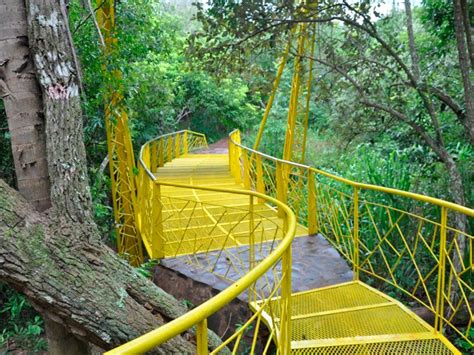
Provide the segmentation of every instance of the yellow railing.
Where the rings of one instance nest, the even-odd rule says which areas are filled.
[[[163,250],[164,238],[161,220],[163,218],[161,209],[161,205],[156,202],[161,200],[161,186],[157,183],[154,175],[159,167],[163,167],[167,162],[196,150],[208,148],[207,141],[205,135],[195,132],[187,130],[172,133],[161,136],[151,140],[144,144],[141,149],[138,168],[137,221],[139,230],[148,255],[153,258],[159,258],[163,257]]]
[[[280,353],[290,353],[291,259],[291,243],[295,235],[296,219],[291,209],[277,200],[254,191],[194,186],[171,182],[164,182],[155,178],[154,172],[168,162],[193,150],[208,147],[204,136],[188,131],[182,131],[152,140],[143,146],[140,155],[138,183],[138,217],[139,229],[149,255],[154,259],[166,255],[176,256],[205,272],[213,274],[229,282],[230,286],[211,299],[178,318],[149,333],[142,336],[109,352],[111,354],[133,354],[146,352],[185,332],[195,334],[197,354],[207,354],[209,349],[214,353],[240,353],[247,349],[253,352],[265,353],[270,351],[272,342]],[[216,338],[208,336],[207,319],[237,297],[248,302],[254,312],[244,323],[237,326],[222,343],[207,342]],[[189,197],[193,191],[220,193],[248,200],[248,206],[241,207],[233,205],[229,202],[211,203]],[[259,200],[278,207],[281,218],[277,217],[277,212],[268,209],[263,212]],[[268,335],[262,323],[276,324]]]
[[[354,279],[363,281],[397,298],[412,308],[424,308],[432,312],[434,330],[462,339],[472,346],[473,298],[473,242],[474,210],[442,200],[400,190],[355,182],[308,166],[278,159],[248,148],[242,145],[239,131],[235,130],[229,136],[229,165],[237,180],[247,188],[272,197],[289,206],[295,212],[298,222],[307,226],[310,234],[322,234],[353,266]]]

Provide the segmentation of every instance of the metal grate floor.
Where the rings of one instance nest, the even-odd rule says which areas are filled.
[[[448,340],[408,309],[395,300],[364,284],[356,281],[292,294],[292,353],[299,354],[459,354],[459,352]],[[194,189],[194,190],[163,186],[161,192],[163,197],[163,227],[168,239],[163,247],[166,258],[237,247],[248,244],[246,238],[249,234],[248,223],[242,223],[238,226],[231,227],[233,221],[241,219],[246,222],[250,202],[247,197],[237,198],[232,195]],[[236,183],[229,170],[227,154],[189,154],[173,161],[158,169],[156,176],[159,180],[179,183],[218,187],[239,188],[244,189],[243,185]],[[273,240],[276,232],[282,230],[282,220],[276,218],[271,206],[256,203],[255,210],[261,220],[262,230],[262,240]],[[296,236],[307,236],[307,229],[299,224]],[[276,311],[279,307],[270,307],[272,303],[280,301],[275,299],[263,313]],[[279,326],[278,314],[273,313],[276,317],[276,325],[267,320],[267,327]],[[258,309],[258,303],[251,305],[254,310]],[[269,315],[263,319],[272,319]],[[167,195],[170,202],[166,204]]]
[[[163,246],[164,257],[174,257],[221,249],[225,244],[225,248],[247,245],[249,232],[249,198],[245,196],[237,197],[233,194],[215,192],[202,190],[163,186],[160,191],[163,197],[163,231],[167,237],[167,241]],[[228,154],[188,154],[172,161],[159,168],[155,175],[160,181],[212,187],[245,189],[242,184],[236,183],[229,170]],[[258,237],[266,240],[280,239],[283,235],[283,220],[275,217],[275,212],[272,207],[256,201],[254,207],[256,216],[255,223],[259,224],[259,228],[266,230]],[[308,234],[306,227],[298,225],[296,236],[304,236]],[[241,222],[235,227],[236,220]],[[193,216],[191,220],[185,217]]]
[[[433,328],[412,312],[395,300],[361,282],[356,281],[292,294],[292,352],[296,354],[444,354],[459,353],[448,340],[441,335],[435,333]],[[258,310],[258,304],[252,307]],[[278,307],[271,307],[274,312]],[[278,302],[277,298],[272,302]],[[275,325],[266,324],[271,327]]]

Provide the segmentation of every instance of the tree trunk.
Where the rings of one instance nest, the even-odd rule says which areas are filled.
[[[469,7],[466,0],[461,0],[460,5],[461,3],[461,9],[463,18],[463,22],[466,40],[467,49],[469,54],[471,70],[474,70],[474,48],[472,36],[471,24],[470,22]]]
[[[43,103],[46,119],[47,153],[48,166],[51,183],[51,199],[55,211],[68,217],[71,221],[85,223],[93,225],[91,197],[88,182],[85,147],[83,141],[83,130],[81,105],[79,91],[78,70],[75,64],[73,45],[70,41],[69,28],[59,1],[53,0],[26,0],[29,31],[30,46],[34,59],[38,81],[43,94]]]
[[[143,277],[111,250],[94,238],[86,238],[90,228],[80,223],[71,223],[65,218],[48,217],[37,212],[15,191],[0,180],[0,279],[7,282],[26,295],[36,309],[49,319],[63,327],[77,338],[84,341],[91,342],[104,349],[108,349],[130,340],[160,325],[185,313],[187,309],[184,305]],[[190,334],[185,334],[163,344],[156,352],[163,353],[194,353],[194,346],[190,340]],[[210,331],[210,346],[214,347],[218,342],[218,338]],[[56,335],[52,341],[58,340]]]
[[[407,30],[411,60],[413,76],[415,77],[417,84],[420,79],[420,73],[418,56],[415,44],[414,34],[413,27],[412,13],[410,0],[404,0],[406,16]]]
[[[186,312],[185,306],[143,277],[105,245],[101,243],[97,229],[92,217],[91,197],[87,180],[86,159],[83,141],[82,120],[77,75],[78,71],[73,59],[73,46],[69,39],[65,16],[58,0],[36,0],[27,2],[30,45],[33,53],[37,76],[43,95],[43,102],[46,124],[46,140],[48,164],[51,186],[52,209],[45,215],[39,214],[0,179],[0,280],[5,281],[26,295],[33,305],[44,316],[51,353],[87,352],[87,343],[91,342],[104,349],[108,349],[130,340]],[[195,348],[189,332],[164,343],[156,352],[161,353],[193,353]],[[214,333],[209,332],[210,348],[215,347],[220,341]],[[17,7],[19,12],[24,12],[24,8]]]
[[[464,26],[464,18],[461,4],[461,0],[453,0],[454,8],[454,24],[458,55],[458,59],[463,86],[465,105],[465,125],[471,144],[474,145],[474,92],[470,76],[470,61],[468,52],[466,48],[468,44],[465,37],[466,34]]]
[[[11,138],[11,143],[17,181],[17,186],[21,194],[26,198],[40,211],[50,208],[50,201],[48,171],[46,156],[46,150],[45,129],[40,91],[35,76],[34,69],[28,46],[26,14],[24,2],[20,0],[0,0],[0,95],[4,101]]]

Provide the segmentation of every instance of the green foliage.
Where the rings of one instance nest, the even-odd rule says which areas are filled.
[[[194,303],[187,299],[183,299],[182,302],[186,307],[189,310],[191,310],[197,306]]]
[[[157,259],[153,259],[145,262],[139,266],[135,268],[136,272],[143,277],[148,278],[152,278],[153,276],[153,268],[161,262]]]
[[[187,6],[175,7],[155,1],[141,0],[118,2],[116,35],[119,45],[110,61],[109,65],[120,70],[124,76],[120,83],[123,88],[133,141],[136,149],[146,141],[157,135],[184,128],[196,129],[208,135],[211,141],[219,138],[233,128],[247,129],[261,115],[256,105],[260,100],[259,96],[252,93],[240,76],[233,73],[223,76],[216,77],[202,70],[186,57],[186,40],[190,30],[182,18],[189,18],[196,10]],[[77,1],[72,3],[70,10],[71,26],[78,29],[74,32],[74,40],[82,65],[86,94],[83,101],[86,115],[85,128],[86,146],[90,164],[94,167],[98,166],[106,154],[106,147],[103,117],[103,105],[106,85],[101,70],[101,58],[96,30],[91,21],[84,22],[88,12]]]
[[[32,352],[37,352],[46,350],[46,343],[44,336],[43,322],[41,318],[28,302],[24,295],[17,292],[5,284],[0,284],[0,322],[2,325],[0,336],[0,347],[7,350],[22,349],[28,349]]]
[[[0,178],[6,181],[9,185],[14,186],[15,178],[14,174],[13,161],[11,150],[10,134],[8,130],[7,118],[5,113],[3,101],[0,100]]]
[[[454,344],[461,350],[462,350],[464,354],[468,354],[472,353],[472,346],[465,340],[461,338],[458,338],[454,340]],[[469,339],[470,341],[474,341],[474,329],[471,329],[469,333]],[[463,331],[465,330],[464,328]]]
[[[93,202],[94,214],[94,219],[98,227],[100,235],[103,237],[103,241],[111,245],[115,245],[115,232],[113,226],[113,210],[110,199],[109,193],[111,186],[110,178],[102,172],[95,168],[90,168],[90,175],[92,176],[91,187],[91,193]]]
[[[234,128],[239,128],[243,130],[247,130],[253,122],[257,121],[260,113],[256,106],[251,103],[248,94],[248,87],[238,78],[233,79],[229,78],[218,81],[214,79],[204,72],[193,72],[183,76],[178,94],[180,106],[187,107],[191,113],[191,118],[189,126],[191,129],[207,133],[211,140],[215,140],[225,135]]]
[[[421,19],[424,26],[426,26],[429,31],[437,40],[436,45],[440,50],[445,51],[447,46],[449,46],[455,38],[454,23],[454,15],[452,1],[446,0],[423,0],[423,7],[421,13]]]

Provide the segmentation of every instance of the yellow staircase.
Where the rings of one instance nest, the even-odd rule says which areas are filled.
[[[470,334],[473,317],[472,236],[449,225],[453,215],[474,218],[474,210],[432,198],[382,187],[356,183],[304,165],[283,161],[252,150],[241,145],[239,131],[230,134],[229,154],[191,154],[208,146],[204,136],[190,131],[182,131],[150,141],[142,149],[140,154],[138,226],[150,258],[181,258],[192,267],[204,273],[211,273],[230,283],[228,288],[183,316],[110,352],[114,354],[145,352],[196,326],[196,349],[199,354],[231,351],[235,353],[355,354],[450,354],[459,352],[443,334],[447,333],[472,345]],[[325,237],[353,268],[354,281],[291,294],[291,244],[294,237],[317,233]],[[220,347],[208,344],[207,319],[226,304],[244,294],[253,312],[251,317],[225,337]],[[411,201],[410,209],[404,210],[386,203],[386,197]],[[409,309],[422,308],[432,315],[433,325],[427,323]],[[438,208],[440,217],[437,222],[423,215],[423,209]],[[461,326],[458,319],[467,313],[467,319]],[[395,295],[399,301],[383,292]]]
[[[359,281],[354,281],[323,288],[292,294],[291,299],[292,306],[291,319],[291,352],[295,354],[443,354],[459,353],[454,346],[448,342],[446,338],[435,332],[433,328],[400,303],[375,289]]]
[[[250,225],[249,202],[248,196],[209,190],[184,189],[176,186],[163,186],[160,193],[164,199],[163,214],[163,234],[168,237],[163,249],[163,257],[173,257],[192,254],[214,250],[221,250],[224,238],[227,247],[247,245]],[[227,154],[187,154],[166,164],[157,171],[155,176],[160,182],[169,183],[175,183],[212,188],[244,189],[243,184],[236,182],[234,177],[230,174]],[[283,218],[279,218],[272,207],[266,204],[255,201],[254,212],[258,213],[258,217],[253,219],[255,224],[261,223],[265,231],[261,237],[265,240],[273,240],[275,232],[283,226]],[[189,213],[189,217],[193,219],[192,225],[186,225],[184,229],[180,218],[176,218],[177,212],[184,213]],[[297,225],[297,235],[308,235],[307,228]],[[224,216],[216,225],[216,216]],[[236,220],[240,221],[238,227],[232,222]]]

